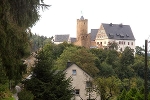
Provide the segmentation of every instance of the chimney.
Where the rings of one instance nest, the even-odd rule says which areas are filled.
[[[123,24],[121,23],[118,25],[121,27],[123,27]]]
[[[70,60],[68,60],[67,63],[66,67],[68,68],[72,63],[71,64]]]
[[[113,24],[111,23],[108,25],[113,26]]]

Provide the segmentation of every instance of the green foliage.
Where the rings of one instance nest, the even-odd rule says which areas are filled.
[[[9,90],[8,85],[9,87],[8,83],[0,83],[0,100],[13,100],[9,98],[12,98],[12,94]]]
[[[136,46],[135,50],[137,51],[135,51],[136,55],[144,56],[145,51],[142,47]]]
[[[39,11],[41,7],[44,8],[49,6],[47,5],[45,5],[43,1],[44,0],[38,0],[40,1],[34,0],[9,0],[1,0],[0,5],[0,50],[0,88],[4,91],[0,91],[1,96],[5,96],[8,98],[3,98],[3,100],[9,100],[10,95],[8,95],[12,93],[9,93],[8,86],[11,88],[8,84],[8,82],[15,81],[15,86],[22,78],[22,76],[26,69],[26,67],[23,63],[22,59],[30,54],[30,50],[28,37],[30,34],[30,29],[39,19],[40,18]],[[7,83],[7,88],[5,87],[6,85]]]
[[[55,66],[60,69],[62,70],[66,68],[66,65],[68,60],[75,63],[80,66],[83,70],[87,72],[89,75],[94,76],[100,71],[98,69],[95,65],[95,63],[96,57],[86,49],[84,48],[71,47],[67,47],[63,52],[58,59],[57,58],[56,64]]]
[[[93,49],[95,48],[89,50],[93,53],[91,54],[94,54],[97,58],[98,56],[99,63],[102,63],[104,60],[105,62],[105,60],[107,57],[107,50],[101,49]]]
[[[130,47],[126,47],[124,51],[123,51],[121,55],[120,62],[122,65],[123,66],[125,67],[129,65],[134,63],[134,55],[133,51]]]
[[[106,63],[108,63],[110,65],[115,66],[115,63],[118,59],[119,53],[115,50],[108,50],[107,53]]]
[[[59,71],[57,72],[53,67],[53,61],[52,57],[51,52],[50,52],[46,50],[41,50],[43,51],[39,52],[37,58],[38,60],[33,71],[32,78],[23,82],[26,90],[31,91],[34,96],[34,100],[70,100],[70,99],[72,96],[72,88],[70,84],[70,79],[65,79],[65,75],[64,73]]]
[[[112,77],[104,78],[105,77],[96,78],[94,82],[96,85],[96,89],[99,94],[100,94],[101,100],[108,100],[114,96],[119,93],[120,90],[119,89],[121,85],[121,81],[117,78],[113,76]]]
[[[28,35],[30,34],[30,30],[29,28],[33,26],[39,19],[40,15],[39,16],[39,11],[41,7],[44,8],[49,6],[47,5],[45,5],[43,1],[44,0],[35,1],[37,0],[25,0],[27,1],[21,0],[16,1],[8,0],[2,0],[0,4],[0,47],[0,57],[2,60],[2,65],[4,68],[5,73],[9,80],[15,80],[17,84],[17,81],[21,80],[23,72],[24,72],[26,68],[25,67],[21,59],[25,57],[25,56],[29,54],[29,46]]]
[[[115,75],[114,70],[112,67],[112,65],[110,65],[105,62],[104,62],[100,65],[99,70],[100,70],[99,75],[105,77],[109,77],[113,75]]]
[[[23,91],[22,89],[22,91],[18,93],[18,96],[19,100],[33,100],[34,98],[34,96],[31,92],[24,89]]]
[[[115,42],[109,42],[108,44],[108,48],[111,50],[118,50],[118,44]]]
[[[117,100],[144,100],[144,94],[143,89],[132,88],[128,91],[124,90],[123,91],[118,97]],[[149,97],[148,100],[150,99]],[[149,95],[150,97],[150,94]]]
[[[40,36],[36,34],[31,34],[31,36],[29,36],[31,47],[31,52],[35,52],[39,50],[40,48],[44,47],[44,45],[51,43],[53,37],[49,38],[48,38],[45,36]]]

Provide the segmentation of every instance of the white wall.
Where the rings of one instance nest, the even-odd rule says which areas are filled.
[[[87,100],[88,98],[88,93],[86,91],[86,81],[92,80],[92,78],[85,72],[75,64],[74,64],[65,70],[66,74],[66,78],[72,77],[72,86],[76,89],[80,89],[80,96],[79,98],[79,95],[75,95],[75,100],[82,100],[80,98],[81,97],[83,100]],[[93,98],[96,98],[96,92],[93,92],[91,96],[92,97],[93,95]],[[76,70],[77,75],[76,73],[76,75],[72,75],[72,70]],[[97,100],[100,100],[100,98],[98,95]]]
[[[119,45],[118,46],[119,51],[122,47],[122,51],[124,51],[124,50],[127,46],[131,48],[132,50],[133,48],[135,52],[135,40],[121,40],[107,39],[100,39],[98,40],[97,38],[96,43],[97,45],[98,41],[100,44],[102,41],[102,46],[107,46],[108,42],[115,42]],[[128,44],[129,42],[129,46]]]

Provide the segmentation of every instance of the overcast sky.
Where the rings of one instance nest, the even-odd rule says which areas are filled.
[[[43,13],[41,10],[41,17],[40,21],[36,23],[36,25],[32,28],[32,32],[41,35],[49,37],[53,36],[56,34],[70,34],[71,37],[76,37],[76,20],[80,18],[81,16],[82,14],[84,17],[84,18],[88,19],[88,32],[90,33],[91,28],[92,29],[97,29],[100,27],[101,23],[110,23],[119,24],[121,23],[126,25],[130,25],[131,28],[134,35],[136,39],[136,46],[143,46],[145,41],[150,35],[150,5],[149,0],[45,0],[43,1],[47,4],[52,5],[49,9],[50,10],[45,10]],[[82,11],[83,15],[81,12]],[[150,42],[150,37],[149,40]]]

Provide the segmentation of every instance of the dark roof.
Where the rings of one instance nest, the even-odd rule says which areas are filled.
[[[71,37],[70,39],[72,44],[73,43],[76,42],[76,38]]]
[[[111,24],[102,23],[103,26],[108,37],[108,38],[112,39],[110,38],[118,40],[121,40],[119,39],[124,40],[122,39],[126,40],[135,40],[134,36],[131,29],[129,25],[118,24],[114,24],[110,23]]]
[[[55,35],[54,40],[54,42],[62,42],[70,40],[69,39],[69,34],[64,34],[66,35]]]
[[[91,40],[92,41],[94,41],[96,39],[96,35],[97,35],[99,29],[91,29],[91,34],[90,32]]]

